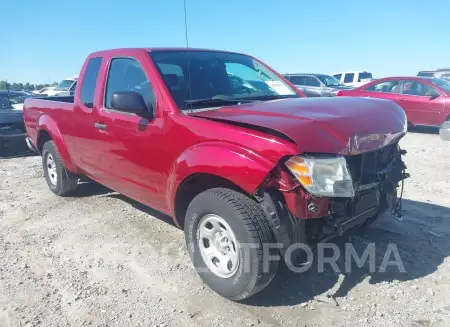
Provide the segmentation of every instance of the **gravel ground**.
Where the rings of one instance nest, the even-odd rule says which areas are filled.
[[[412,177],[405,184],[403,208],[406,213],[402,222],[387,216],[368,229],[351,233],[335,240],[342,250],[346,242],[360,249],[366,244],[375,242],[378,266],[388,244],[393,242],[397,247],[406,271],[402,273],[393,266],[385,272],[370,273],[367,267],[352,269],[351,273],[334,273],[331,269],[319,274],[316,267],[303,274],[295,274],[282,267],[276,279],[266,290],[244,303],[233,303],[218,296],[204,286],[192,267],[185,249],[182,231],[173,226],[168,218],[116,193],[111,192],[96,184],[82,184],[76,197],[58,198],[49,191],[44,179],[39,157],[0,159],[0,326],[272,326],[450,326],[450,143],[441,141],[436,134],[416,131],[407,135],[401,143],[408,152],[406,161]]]

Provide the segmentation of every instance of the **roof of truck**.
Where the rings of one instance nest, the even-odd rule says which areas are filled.
[[[91,56],[96,55],[100,55],[109,54],[122,51],[143,52],[164,51],[210,51],[217,52],[234,53],[238,53],[236,52],[223,50],[209,49],[197,48],[175,47],[152,47],[150,48],[118,48],[105,50],[97,51],[91,54]]]

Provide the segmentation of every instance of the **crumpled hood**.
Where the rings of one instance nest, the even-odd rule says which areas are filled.
[[[392,101],[372,98],[339,97],[331,98],[312,98],[286,99],[224,107],[218,109],[190,113],[194,116],[206,118],[226,123],[234,123],[250,128],[260,127],[277,131],[298,145],[300,153],[321,153],[351,155],[372,151],[392,143],[402,137],[406,132],[407,123],[405,114],[402,108]]]

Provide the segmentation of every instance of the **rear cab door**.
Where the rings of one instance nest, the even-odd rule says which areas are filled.
[[[105,59],[100,55],[93,55],[87,58],[81,72],[79,80],[79,87],[75,90],[74,107],[72,117],[73,122],[72,137],[73,143],[77,154],[73,159],[76,165],[81,168],[86,175],[98,181],[103,180],[103,170],[100,164],[100,155],[101,150],[106,144],[107,140],[106,135],[99,134],[94,125],[98,118],[98,106],[100,99],[96,93],[97,85],[100,79],[99,76],[103,74],[105,69]]]

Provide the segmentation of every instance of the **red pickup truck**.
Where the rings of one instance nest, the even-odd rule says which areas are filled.
[[[290,263],[295,245],[323,242],[348,230],[370,223],[387,210],[394,212],[398,209],[397,187],[407,176],[398,142],[406,134],[407,123],[404,111],[396,103],[383,100],[346,97],[307,99],[287,80],[257,59],[243,54],[219,51],[187,49],[118,49],[92,53],[84,63],[74,97],[53,97],[25,100],[24,117],[30,146],[42,154],[44,174],[49,187],[57,195],[66,196],[76,189],[79,177],[84,176],[169,215],[185,232],[187,247],[194,265],[204,282],[221,295],[233,300],[241,300],[254,294],[268,285],[276,273],[279,262],[272,257],[279,255]]]

